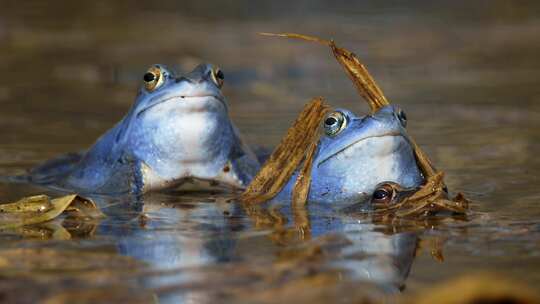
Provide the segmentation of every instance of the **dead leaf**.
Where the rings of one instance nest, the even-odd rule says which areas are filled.
[[[50,201],[49,197],[45,195],[35,195],[37,196],[32,196],[21,199],[13,203],[0,204],[0,213],[13,213],[36,212],[45,212],[53,208],[53,206]]]
[[[13,203],[3,204],[0,205],[0,229],[11,229],[27,225],[31,225],[49,221],[57,217],[72,205],[70,212],[91,217],[97,216],[102,217],[103,215],[94,203],[75,194],[73,194],[51,200],[47,195],[42,195],[25,198]],[[98,211],[89,211],[93,208]]]

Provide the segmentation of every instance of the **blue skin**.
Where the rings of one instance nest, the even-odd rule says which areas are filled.
[[[30,181],[52,187],[77,191],[81,193],[111,194],[136,193],[175,187],[193,179],[221,184],[231,188],[244,188],[258,171],[259,163],[255,155],[242,141],[237,130],[229,118],[227,104],[220,90],[223,83],[223,73],[211,65],[201,64],[190,73],[182,76],[176,76],[172,71],[161,65],[152,66],[145,75],[143,84],[132,107],[124,118],[97,140],[95,144],[86,152],[64,156],[48,162],[30,172]]]
[[[372,115],[358,117],[348,110],[340,109],[328,115],[323,124],[325,134],[321,136],[313,163],[308,201],[324,203],[352,203],[363,202],[369,199],[378,184],[382,182],[395,182],[406,188],[419,186],[425,182],[416,162],[414,154],[406,130],[406,116],[397,106],[385,106]],[[273,201],[289,201],[297,176],[296,172],[291,179]]]

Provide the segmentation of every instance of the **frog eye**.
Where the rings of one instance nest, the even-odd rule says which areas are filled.
[[[404,111],[400,109],[399,109],[396,115],[403,127],[406,127],[407,123],[407,117]]]
[[[387,205],[391,203],[394,197],[395,189],[389,184],[383,184],[379,186],[378,186],[373,193],[372,198],[372,203],[377,204],[382,204]]]
[[[162,71],[159,67],[155,66],[154,66],[150,68],[149,68],[143,77],[144,82],[144,86],[147,91],[152,92],[159,88],[163,83],[163,75]]]
[[[223,86],[224,82],[224,78],[225,78],[224,74],[220,69],[216,67],[217,68],[213,68],[211,72],[212,79],[216,85],[220,88]]]
[[[338,134],[346,127],[347,121],[345,116],[342,112],[338,111],[329,114],[325,119],[323,123],[324,130],[326,135],[330,136],[334,136]]]

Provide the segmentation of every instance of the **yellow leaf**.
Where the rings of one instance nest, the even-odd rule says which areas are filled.
[[[24,198],[16,202],[0,205],[0,229],[13,229],[21,226],[37,224],[51,220],[57,217],[65,211],[72,203],[77,211],[84,210],[83,214],[95,216],[97,215],[101,216],[103,215],[97,208],[93,202],[82,198],[75,194],[73,194],[51,200],[47,195],[41,195]],[[94,214],[88,210],[95,208]]]

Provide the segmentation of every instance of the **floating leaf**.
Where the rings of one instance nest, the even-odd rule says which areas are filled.
[[[45,212],[53,208],[53,206],[50,201],[49,197],[45,195],[37,195],[35,196],[27,197],[19,200],[13,203],[0,204],[0,213],[12,213],[35,212]]]
[[[63,212],[71,206],[70,213],[92,217],[102,217],[103,215],[94,203],[75,194],[73,194],[51,200],[47,195],[42,195],[25,198],[13,203],[3,204],[0,205],[0,229],[11,229],[27,225],[31,225],[49,221],[59,216]]]

